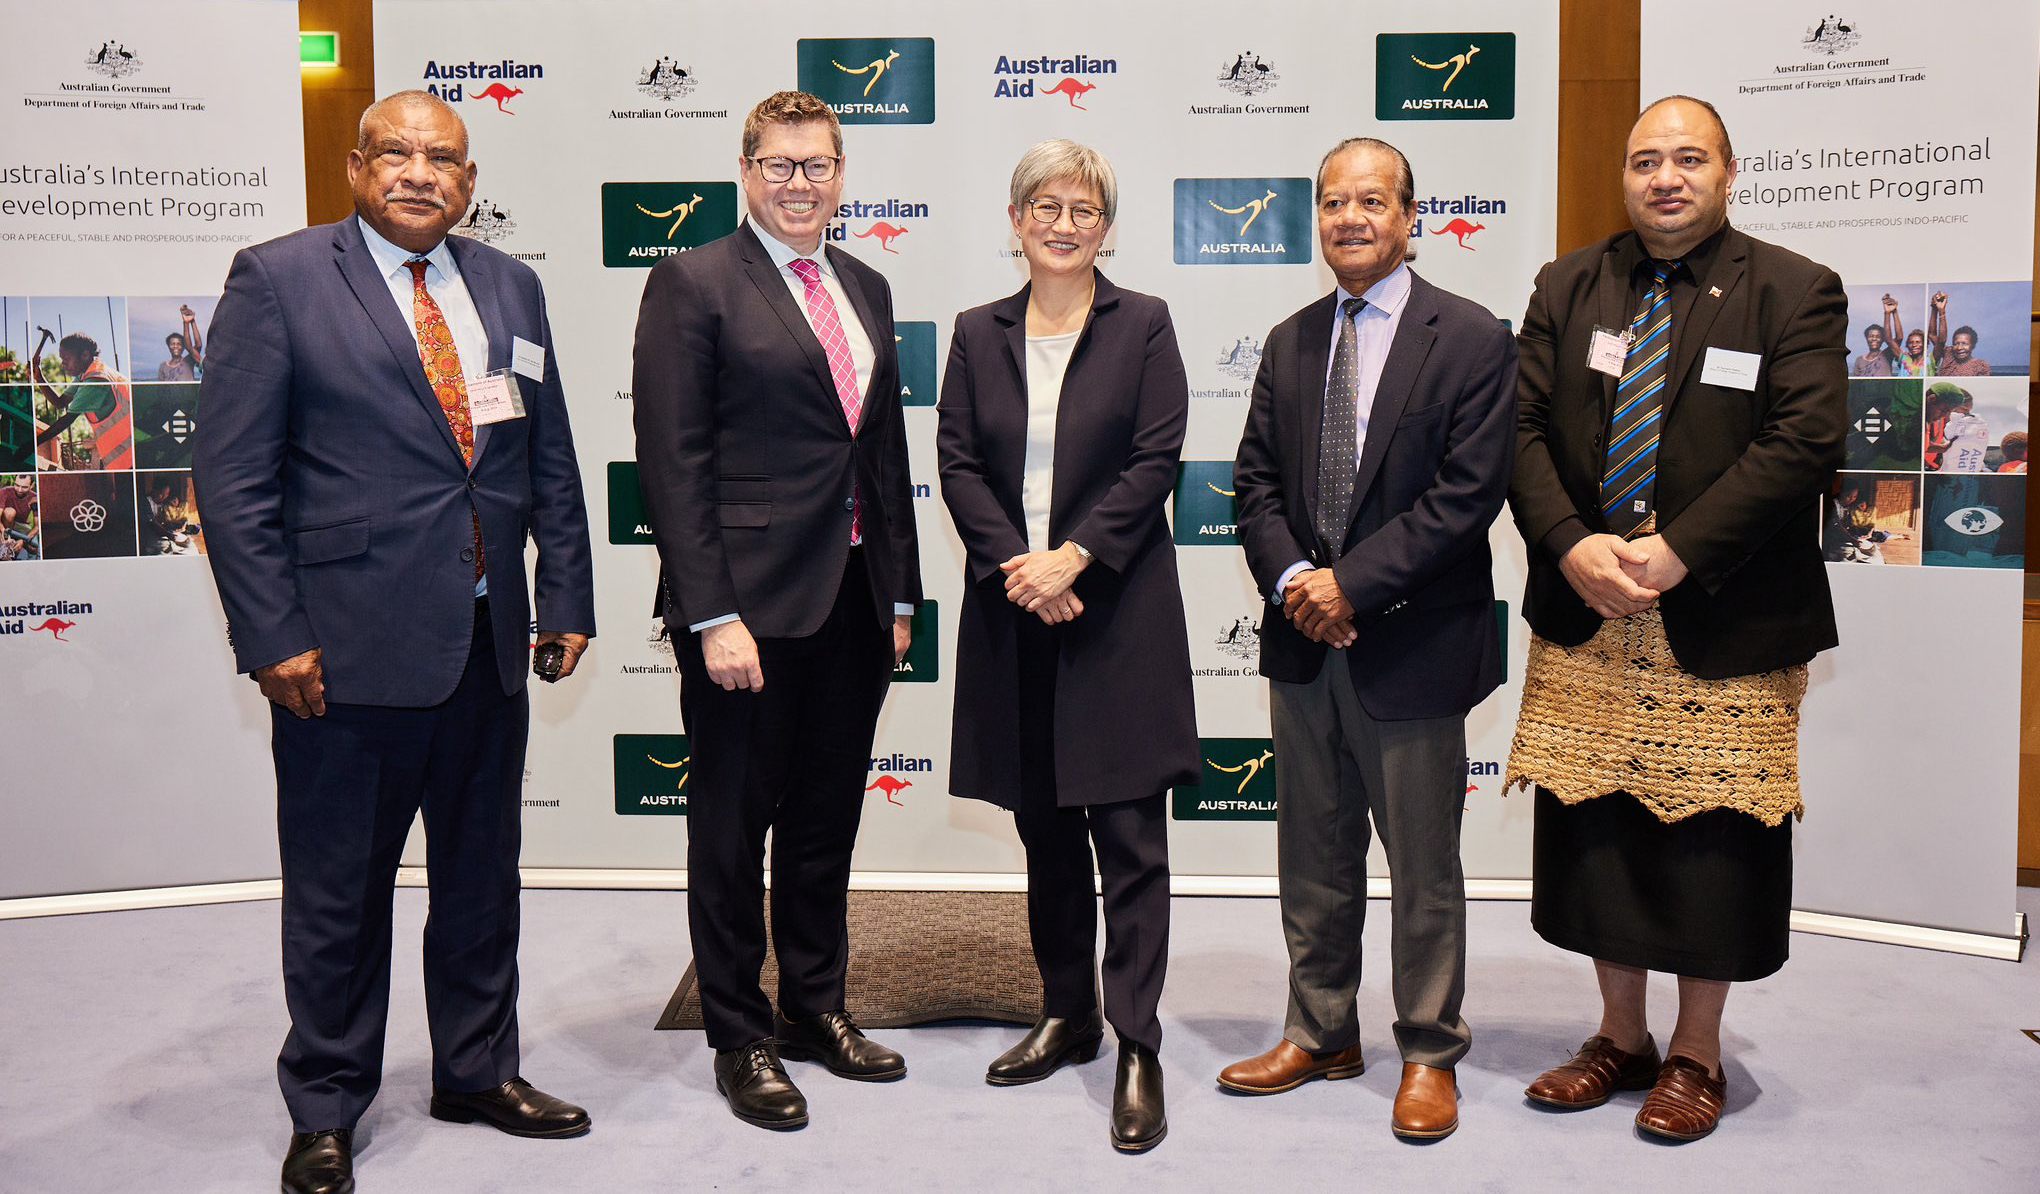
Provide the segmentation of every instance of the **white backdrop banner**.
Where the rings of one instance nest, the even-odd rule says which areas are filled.
[[[1100,265],[1116,282],[1169,300],[1191,379],[1192,413],[1174,516],[1193,650],[1206,782],[1173,795],[1172,862],[1178,874],[1272,875],[1273,782],[1265,686],[1253,673],[1260,608],[1233,533],[1230,468],[1266,330],[1332,286],[1316,248],[1310,183],[1322,153],[1344,136],[1371,134],[1398,144],[1412,160],[1422,217],[1415,269],[1514,320],[1537,268],[1553,254],[1556,151],[1556,7],[1502,2],[1285,3],[1243,32],[1235,9],[1210,2],[1037,0],[1021,35],[984,5],[878,0],[850,5],[794,0],[763,10],[708,3],[377,0],[377,92],[430,87],[456,105],[468,121],[480,174],[475,208],[461,229],[531,263],[544,278],[595,525],[600,635],[574,681],[537,692],[527,787],[524,862],[537,867],[681,868],[689,750],[680,732],[676,676],[650,614],[656,563],[637,498],[629,389],[634,322],[648,266],[734,228],[742,117],[770,91],[799,87],[828,99],[845,121],[846,200],[828,238],[888,275],[895,294],[928,607],[879,725],[855,866],[876,871],[1018,872],[1022,860],[1009,814],[946,794],[954,632],[964,559],[936,487],[935,394],[955,312],[1014,292],[1025,277],[1006,214],[1008,175],[1024,149],[1062,135],[1104,150],[1120,174],[1120,212]],[[1504,521],[1496,529],[1512,682],[1473,716],[1466,842],[1469,875],[1527,876],[1529,801],[1498,794],[1525,647],[1514,610],[1522,579],[1521,546]]]
[[[13,710],[0,767],[0,898],[267,878],[277,874],[267,715],[254,688],[235,676],[189,487],[190,436],[197,423],[204,334],[234,251],[305,223],[296,3],[276,0],[74,0],[9,10],[10,53],[0,97],[0,430],[0,668]]]
[[[1802,762],[1807,818],[1797,832],[1796,905],[1802,909],[2000,935],[2013,931],[2029,372],[2040,6],[1961,0],[1936,6],[1934,28],[1965,33],[1923,36],[1917,4],[1868,0],[1831,10],[1734,0],[1708,7],[1645,5],[1642,30],[1643,94],[1687,93],[1715,102],[1733,136],[1739,166],[1730,213],[1735,226],[1833,267],[1849,292],[1852,432],[1824,531],[1843,644],[1817,661],[1803,717]]]

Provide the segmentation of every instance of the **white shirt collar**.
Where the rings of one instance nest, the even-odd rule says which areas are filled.
[[[820,245],[812,255],[803,255],[773,237],[755,220],[746,220],[751,229],[766,250],[775,268],[783,272],[787,271],[791,262],[804,257],[817,262],[824,276],[834,277],[836,273],[824,250]]]
[[[401,270],[408,274],[405,263],[421,256],[394,244],[375,231],[357,214],[355,218],[365,244],[381,275],[387,278]],[[446,238],[442,239],[432,250],[422,256],[443,279],[453,279],[460,276]]]
[[[1397,315],[1411,292],[1411,273],[1406,263],[1401,263],[1386,277],[1368,289],[1362,297],[1368,304],[1367,310],[1375,310],[1386,316],[1392,317]],[[1340,283],[1336,288],[1338,302],[1341,307],[1346,300],[1355,296]]]

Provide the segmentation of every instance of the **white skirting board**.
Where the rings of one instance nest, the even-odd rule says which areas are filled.
[[[2015,912],[2008,935],[1964,932],[1796,910],[1790,924],[1794,931],[2015,961],[2021,961],[2029,931],[2024,912]],[[280,880],[256,881],[0,900],[0,920],[275,899],[280,896]],[[685,890],[685,870],[614,870],[526,868],[521,873],[523,887],[536,889]],[[851,890],[1020,892],[1025,889],[1025,875],[1009,873],[852,872]],[[1171,890],[1177,896],[1271,897],[1277,893],[1274,877],[1172,875]],[[1521,900],[1530,898],[1530,881],[1468,879],[1468,899]],[[424,868],[400,868],[397,886],[424,887]],[[1390,893],[1387,878],[1369,880],[1369,897],[1384,898]]]

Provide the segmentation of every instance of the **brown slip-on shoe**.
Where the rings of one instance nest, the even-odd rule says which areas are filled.
[[[1400,1086],[1394,1101],[1391,1124],[1393,1133],[1399,1137],[1422,1140],[1440,1139],[1453,1133],[1458,1125],[1456,1078],[1453,1070],[1405,1062]]]
[[[1647,1035],[1645,1051],[1631,1054],[1616,1048],[1608,1037],[1597,1035],[1588,1039],[1569,1061],[1544,1073],[1525,1090],[1525,1096],[1534,1102],[1564,1110],[1582,1110],[1603,1105],[1615,1091],[1646,1090],[1656,1082],[1662,1065],[1654,1040]]]
[[[1266,1095],[1291,1090],[1314,1078],[1336,1080],[1360,1076],[1364,1067],[1361,1045],[1357,1043],[1335,1053],[1315,1055],[1284,1039],[1266,1053],[1228,1065],[1216,1079],[1221,1087],[1241,1094]]]
[[[1681,1142],[1700,1139],[1715,1130],[1722,1113],[1725,1094],[1725,1077],[1713,1078],[1701,1063],[1682,1055],[1672,1055],[1665,1059],[1660,1074],[1634,1120],[1638,1128],[1653,1135]]]

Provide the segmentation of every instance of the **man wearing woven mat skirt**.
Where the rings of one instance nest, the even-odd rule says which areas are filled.
[[[1234,471],[1240,534],[1257,587],[1274,604],[1261,629],[1260,672],[1268,678],[1276,764],[1279,894],[1290,968],[1283,1038],[1272,1049],[1224,1068],[1219,1085],[1238,1094],[1266,1095],[1362,1072],[1357,1006],[1370,834],[1378,831],[1393,878],[1390,943],[1396,1043],[1404,1066],[1389,1125],[1400,1138],[1442,1139],[1459,1125],[1455,1069],[1472,1037],[1460,1011],[1465,985],[1465,893],[1460,854],[1468,711],[1501,683],[1502,668],[1487,534],[1505,499],[1514,434],[1514,341],[1485,308],[1435,287],[1405,265],[1415,213],[1410,165],[1393,145],[1358,137],[1336,146],[1319,167],[1316,202],[1321,249],[1339,285],[1269,333]]]
[[[1533,926],[1550,943],[1594,958],[1603,1007],[1598,1031],[1568,1061],[1538,1078],[1525,1093],[1537,1104],[1566,1111],[1600,1106],[1617,1090],[1649,1090],[1634,1121],[1647,1134],[1685,1142],[1712,1132],[1724,1107],[1719,1025],[1730,984],[1769,976],[1786,960],[1791,890],[1790,818],[1800,815],[1796,726],[1810,658],[1838,641],[1819,537],[1819,499],[1842,459],[1846,419],[1846,303],[1840,279],[1828,268],[1727,226],[1727,198],[1736,173],[1727,130],[1710,104],[1676,95],[1645,108],[1629,136],[1623,170],[1630,231],[1565,256],[1542,269],[1520,331],[1519,452],[1509,501],[1530,553],[1525,615],[1534,632],[1506,785],[1535,785]],[[1678,975],[1679,1013],[1662,1062],[1644,1012],[1650,970]]]

